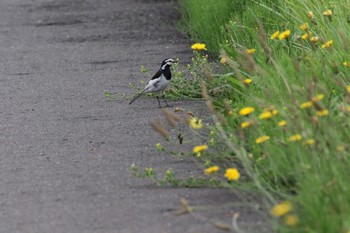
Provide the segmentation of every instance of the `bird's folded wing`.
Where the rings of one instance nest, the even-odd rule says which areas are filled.
[[[162,73],[161,70],[158,70],[157,73],[155,73],[153,77],[150,79],[152,80],[156,79],[160,77]]]

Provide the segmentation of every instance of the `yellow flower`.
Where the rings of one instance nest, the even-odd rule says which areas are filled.
[[[279,34],[279,31],[278,30],[274,32],[270,37],[271,40],[273,40],[277,38],[278,38]]]
[[[238,170],[235,168],[228,168],[227,170],[226,168],[225,177],[228,179],[226,180],[232,181],[232,180],[236,181],[240,178],[240,174]]]
[[[214,144],[215,143],[215,139],[214,138],[210,138],[210,142],[209,140],[210,144]]]
[[[328,109],[322,109],[324,110],[317,111],[316,114],[318,116],[327,116],[329,113]]]
[[[346,87],[347,92],[350,93],[350,85]]]
[[[281,120],[283,121],[278,122],[278,124],[281,128],[282,127],[286,126],[287,122],[285,120]]]
[[[262,136],[258,138],[255,140],[256,144],[259,144],[264,142],[270,139],[270,137],[266,135]]]
[[[273,109],[271,113],[273,114],[271,115],[277,115],[278,114],[278,110],[274,109],[274,111]]]
[[[250,114],[256,110],[252,107],[245,107],[243,108],[239,111],[239,114],[245,116]]]
[[[310,12],[307,12],[307,16],[311,19],[315,18],[314,17],[314,15],[312,11],[308,11]]]
[[[242,81],[244,82],[242,83],[247,84],[249,84],[253,81],[250,79],[246,79]]]
[[[241,128],[245,128],[250,126],[251,124],[251,122],[245,121],[247,122],[242,122],[241,124]]]
[[[343,152],[345,149],[345,145],[340,145],[336,147],[337,151],[339,152]]]
[[[219,167],[217,166],[212,166],[210,167],[206,169],[205,169],[204,173],[205,171],[205,174],[211,174],[216,173],[219,169]]]
[[[291,136],[288,138],[288,141],[292,142],[299,141],[303,138],[302,137],[300,134],[295,134]]]
[[[300,29],[303,30],[307,30],[308,29],[308,25],[309,24],[305,23],[301,25],[300,24]]]
[[[309,108],[313,106],[313,102],[309,101],[305,102],[299,105],[301,106],[298,106],[302,109]]]
[[[310,139],[306,140],[302,143],[305,145],[311,145],[315,144],[315,140],[313,139]]]
[[[318,36],[314,36],[310,38],[310,42],[315,43],[319,40],[319,37]]]
[[[272,113],[270,111],[266,111],[264,112],[259,115],[259,119],[267,119],[272,117]]]
[[[203,43],[196,43],[192,45],[191,48],[191,49],[196,51],[207,50],[206,47],[207,46]]]
[[[284,223],[288,226],[292,227],[297,225],[298,221],[298,219],[296,215],[290,214],[291,215],[287,215],[284,219]]]
[[[163,148],[160,143],[157,143],[155,146],[157,150],[161,150]]]
[[[285,30],[285,31],[279,34],[278,38],[279,40],[283,40],[288,39],[291,33],[291,30]]]
[[[193,153],[196,153],[197,157],[200,157],[202,152],[208,149],[208,146],[204,144],[205,145],[199,145],[194,147],[193,149]]]
[[[332,16],[333,12],[332,14],[332,10],[327,10],[323,12],[323,15],[327,17],[328,17]]]
[[[225,56],[221,58],[220,61],[221,64],[226,64],[231,60],[227,57]]]
[[[319,94],[315,96],[312,98],[313,103],[314,102],[316,102],[321,100],[325,97],[324,96],[323,94]]]
[[[332,46],[333,42],[333,40],[330,40],[328,41],[321,46],[323,48],[328,48]]]
[[[252,48],[254,49],[247,49],[247,53],[250,54],[254,54],[256,51],[256,49]]]
[[[189,125],[194,129],[201,129],[203,127],[202,122],[202,120],[195,117],[192,117],[189,121]]]
[[[310,34],[306,33],[304,34],[303,34],[301,38],[304,40],[308,39],[309,35]]]
[[[271,211],[271,214],[276,217],[280,217],[287,214],[288,213],[292,210],[292,206],[290,202],[286,201],[281,203],[280,203],[274,206]]]
[[[344,67],[350,67],[350,62],[349,61],[345,61],[342,63]]]

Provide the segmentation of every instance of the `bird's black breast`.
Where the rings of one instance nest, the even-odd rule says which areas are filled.
[[[166,79],[169,80],[171,79],[171,74],[170,67],[166,67],[166,69],[162,70],[162,72]]]

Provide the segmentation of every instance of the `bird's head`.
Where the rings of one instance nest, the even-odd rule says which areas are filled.
[[[170,67],[170,66],[177,61],[174,60],[169,58],[167,59],[166,59],[162,62],[161,67],[162,70],[166,70],[165,69]]]

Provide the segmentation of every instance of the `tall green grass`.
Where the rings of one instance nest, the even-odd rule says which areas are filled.
[[[248,32],[251,33],[257,30],[257,19],[258,19],[264,22],[266,26],[275,26],[276,21],[276,17],[281,17],[281,15],[275,15],[275,18],[265,17],[276,9],[279,3],[271,0],[260,0],[260,4],[253,0],[247,0],[243,1],[239,0],[222,0],[218,1],[212,0],[182,0],[180,1],[182,17],[182,24],[185,28],[186,32],[197,42],[204,42],[207,46],[211,55],[217,56],[222,46],[226,44],[229,39],[234,39],[238,42],[242,42],[242,39],[247,40]],[[228,23],[234,23],[237,28],[233,33],[228,33]],[[269,4],[270,8],[264,8],[259,5]],[[252,37],[250,43],[254,43]]]
[[[187,0],[182,2],[182,7],[189,31],[195,40],[207,43],[209,51],[217,55],[221,49],[221,60],[239,82],[249,78],[253,81],[243,88],[244,98],[237,99],[234,90],[225,97],[229,100],[216,112],[217,129],[228,149],[234,152],[234,158],[238,158],[256,186],[266,197],[271,207],[281,201],[288,200],[293,204],[293,210],[276,217],[276,232],[342,232],[346,233],[350,231],[350,145],[350,68],[346,62],[350,62],[350,1],[303,0],[253,1],[235,1]],[[284,39],[269,39],[276,30],[282,31],[291,30],[289,37]],[[241,115],[240,110],[248,106],[254,108],[254,112],[246,115]],[[255,54],[247,54],[247,49],[256,48]],[[304,23],[308,24],[308,30],[299,28]],[[265,135],[265,141],[259,143],[257,139]],[[324,15],[325,10],[332,10],[332,15]],[[208,101],[216,101],[213,97],[205,96]],[[310,37],[318,37],[316,42],[311,42]],[[308,34],[308,38],[301,39],[304,34]],[[296,221],[288,221],[292,216]],[[241,127],[244,122],[246,127]]]

